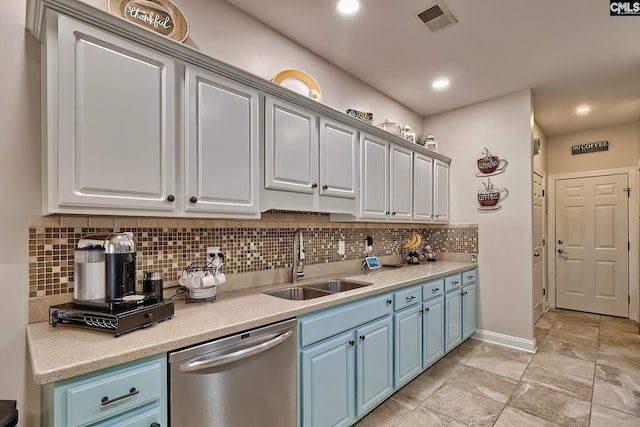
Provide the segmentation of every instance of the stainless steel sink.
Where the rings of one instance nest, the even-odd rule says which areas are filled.
[[[352,280],[342,279],[330,279],[322,281],[311,283],[307,285],[309,288],[318,289],[334,293],[340,292],[347,291],[360,288],[371,285],[371,283]]]
[[[265,292],[265,294],[281,298],[292,300],[306,300],[328,295],[332,292],[325,291],[318,289],[311,288],[306,286],[295,286],[297,287],[292,287],[270,291]]]
[[[371,285],[373,283],[342,279],[328,279],[300,286],[291,287],[264,292],[265,294],[285,299],[294,300],[306,300],[333,294],[341,292],[360,288]]]

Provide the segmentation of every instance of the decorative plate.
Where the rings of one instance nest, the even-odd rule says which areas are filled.
[[[109,0],[108,7],[109,12],[121,17],[128,21],[135,23],[179,42],[184,42],[188,36],[189,28],[186,18],[180,9],[170,0]]]
[[[277,74],[272,80],[272,82],[301,93],[321,103],[321,90],[316,80],[311,76],[303,71],[295,69],[285,69]],[[295,82],[293,86],[288,84],[287,79],[295,79],[296,81],[304,83],[307,86],[302,90],[295,87]]]

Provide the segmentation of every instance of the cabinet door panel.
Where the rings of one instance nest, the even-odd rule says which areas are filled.
[[[449,165],[439,160],[435,160],[434,189],[434,196],[435,222],[449,222]]]
[[[185,206],[188,211],[209,211],[258,213],[257,196],[258,176],[257,167],[258,145],[258,92],[254,90],[195,67],[187,67],[186,74],[187,90],[187,121],[188,125],[186,159],[186,177]],[[189,199],[194,195],[197,199],[197,203],[190,203]]]
[[[445,295],[445,351],[448,352],[458,345],[462,340],[462,302],[460,290],[455,290]]]
[[[424,303],[423,324],[423,368],[427,368],[444,355],[445,348],[444,345],[444,332],[445,328],[444,321],[444,308],[443,295],[428,301]]]
[[[373,138],[367,135],[361,135],[361,143],[360,172],[361,176],[360,187],[360,217],[374,219],[388,219],[389,182],[388,184],[389,169],[388,143]]]
[[[350,344],[354,341],[353,332],[348,332],[305,350],[301,352],[302,425],[315,427],[348,426],[355,420],[355,347]]]
[[[356,198],[357,166],[356,160],[357,146],[357,133],[355,129],[342,124],[322,118],[320,122],[320,194],[351,198]]]
[[[374,407],[393,392],[393,382],[392,378],[393,366],[393,330],[392,317],[388,316],[356,330],[357,350],[357,416],[359,417]]]
[[[272,99],[267,97],[266,117],[265,166],[265,187],[314,194],[316,190],[313,184],[317,186],[318,166],[318,144],[317,121],[316,116],[312,113],[290,104]]]
[[[395,333],[394,340],[394,385],[396,389],[403,385],[416,375],[422,370],[422,324],[421,305],[417,305],[406,309],[399,312],[394,315],[394,329]]]
[[[173,205],[165,200],[168,194],[174,194],[175,127],[175,72],[172,58],[60,16],[58,28],[58,167],[59,180],[58,201],[60,205],[79,206],[147,208],[173,210]]]
[[[414,153],[414,220],[427,222],[432,221],[434,217],[433,204],[433,159],[418,153]]]
[[[466,286],[462,289],[463,321],[463,339],[470,337],[476,331],[476,306],[477,302],[476,285],[472,284],[473,285]]]
[[[390,150],[390,196],[391,198],[390,209],[391,220],[412,220],[413,188],[413,152],[395,145],[391,145]]]

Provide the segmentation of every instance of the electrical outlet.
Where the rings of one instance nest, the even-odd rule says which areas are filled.
[[[345,241],[343,240],[339,240],[338,245],[338,254],[341,255],[345,255]]]
[[[217,246],[213,247],[207,247],[207,252],[208,258],[216,258],[219,252],[220,252],[220,248]]]
[[[472,254],[471,257],[471,261],[473,262],[477,262],[477,256],[476,254]]]

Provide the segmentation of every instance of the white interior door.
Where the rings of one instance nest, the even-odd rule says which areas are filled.
[[[610,175],[560,180],[556,181],[556,307],[616,316],[628,317],[628,297],[629,293],[628,272],[628,191],[628,175],[624,174]]]
[[[544,249],[544,178],[535,172],[533,175],[533,291],[534,295],[533,320],[534,324],[544,313],[545,303],[545,275],[544,262],[545,258]]]

